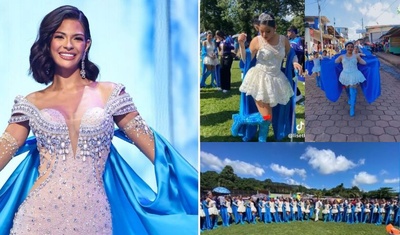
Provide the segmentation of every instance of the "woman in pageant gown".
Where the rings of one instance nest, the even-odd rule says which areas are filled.
[[[31,47],[30,66],[34,78],[38,83],[51,84],[43,90],[31,94],[25,97],[21,96],[16,97],[8,127],[0,138],[0,170],[16,155],[29,150],[28,154],[0,190],[0,234],[174,234],[177,227],[186,234],[198,234],[197,171],[178,154],[170,144],[149,127],[141,117],[130,96],[123,85],[109,82],[96,82],[99,70],[88,58],[91,40],[88,21],[80,10],[71,6],[62,6],[47,14],[41,24],[38,40]],[[154,165],[156,177],[157,193],[152,190],[130,167],[119,154],[111,142],[114,135],[137,146]],[[31,129],[36,138],[25,141]],[[114,131],[114,122],[121,130]]]

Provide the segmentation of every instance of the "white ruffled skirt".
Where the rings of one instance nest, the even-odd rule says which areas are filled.
[[[264,103],[268,103],[272,108],[278,104],[286,105],[294,94],[290,83],[283,72],[280,71],[280,70],[274,73],[265,71],[261,65],[257,64],[256,66],[251,68],[247,73],[239,89],[239,90],[247,95],[251,95],[255,100],[260,101]]]
[[[205,56],[203,60],[203,63],[207,65],[211,65],[215,66],[219,64],[219,62],[218,58],[212,59],[211,57],[207,56]]]
[[[340,75],[339,78],[340,83],[346,86],[356,85],[356,84],[364,82],[366,80],[363,74],[357,69],[356,70],[352,70],[348,71],[343,70]]]

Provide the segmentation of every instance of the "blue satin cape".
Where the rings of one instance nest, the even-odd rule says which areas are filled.
[[[380,66],[380,62],[378,58],[367,51],[363,50],[363,53],[367,55],[362,57],[368,64],[364,65],[358,64],[358,69],[362,72],[366,79],[367,80],[360,84],[361,88],[366,99],[368,103],[372,103],[379,97],[381,93],[380,74],[379,70]],[[343,89],[342,85],[339,81],[339,77],[342,70],[343,70],[342,63],[337,64],[334,62],[337,57],[341,55],[341,54],[337,54],[330,59],[325,59],[321,60],[321,79],[327,99],[335,103],[339,98]],[[346,52],[342,51],[342,54]]]
[[[176,229],[186,234],[198,234],[198,175],[196,170],[162,137],[154,131],[155,155],[154,166],[158,193],[154,192],[147,184],[126,162],[112,145],[103,176],[105,188],[111,208],[113,229],[113,234],[176,234]],[[29,138],[16,154],[18,155],[30,151],[0,190],[0,234],[8,234],[12,226],[13,218],[19,206],[25,199],[38,176],[39,154],[36,148],[36,138]],[[115,136],[131,143],[121,130],[115,130]]]
[[[293,106],[293,97],[291,97],[289,102],[285,105],[279,104],[272,109],[273,118],[272,123],[275,139],[279,141],[286,137],[291,133],[292,116]],[[256,106],[252,96],[248,96],[244,93],[241,93],[240,102],[239,115],[246,116],[259,111]],[[239,136],[242,136],[244,141],[248,141],[252,139],[257,132],[257,126],[251,125],[242,125],[239,130]],[[244,63],[240,59],[240,67],[243,72],[243,78],[244,78],[248,70],[256,64],[256,58],[251,59],[251,52],[247,47],[246,52],[246,62]],[[283,72],[284,72],[293,89],[293,63],[286,63],[286,67]],[[287,61],[292,61],[295,54],[294,49],[291,48],[287,56]]]

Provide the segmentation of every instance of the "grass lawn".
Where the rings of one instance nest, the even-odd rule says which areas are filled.
[[[233,137],[230,131],[232,124],[232,114],[239,112],[240,93],[238,89],[241,84],[241,71],[239,68],[239,61],[234,61],[231,70],[231,89],[228,93],[224,93],[212,87],[201,88],[200,95],[200,141],[209,142],[242,142],[241,137]],[[304,123],[304,101],[302,105],[296,105],[296,120],[297,124]],[[304,142],[304,135],[305,131],[304,127],[297,133],[303,136],[300,138],[293,138],[293,141],[300,142]],[[271,124],[268,136],[267,142],[275,141]],[[303,83],[299,81],[298,86],[304,97],[305,93],[305,88]],[[210,84],[211,76],[210,75],[205,84]],[[283,142],[289,142],[291,138],[284,138]],[[251,141],[257,141],[257,136]]]
[[[224,227],[220,226],[216,229],[203,231],[201,234],[206,235],[244,235],[274,234],[291,235],[339,235],[337,234],[344,235],[379,235],[386,234],[385,225],[378,226],[374,224],[350,224],[329,222],[325,223],[321,221],[316,222],[312,221],[306,221],[302,222],[278,223],[264,224],[264,223],[237,225],[232,225],[229,227]]]

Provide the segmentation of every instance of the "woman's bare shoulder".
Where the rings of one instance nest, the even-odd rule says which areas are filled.
[[[46,89],[48,88],[46,88],[41,90],[35,91],[25,96],[25,100],[26,99],[30,102],[34,104],[38,101],[44,99],[46,95]]]
[[[109,97],[116,89],[120,90],[121,93],[124,93],[124,88],[126,87],[122,84],[117,83],[113,82],[106,81],[102,82],[97,82],[97,88],[104,97]],[[121,87],[122,85],[122,89]]]

